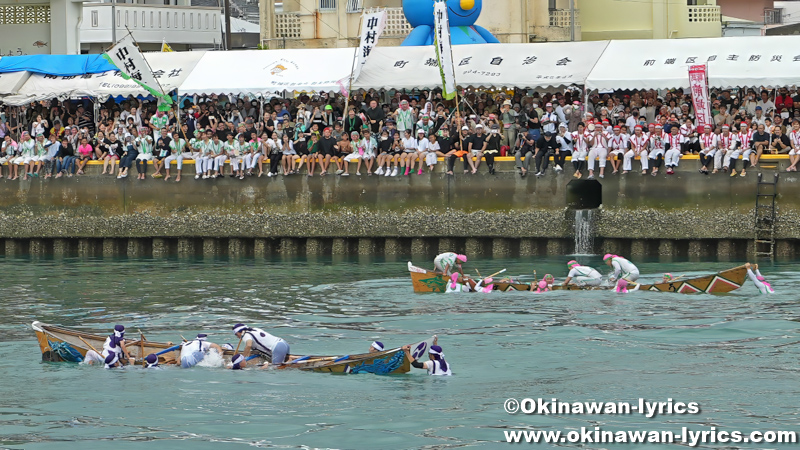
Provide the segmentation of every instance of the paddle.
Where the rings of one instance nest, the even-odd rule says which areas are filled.
[[[492,274],[485,278],[493,278],[493,277],[502,273],[506,272],[507,269],[503,269],[499,271]]]
[[[234,352],[234,354],[237,354],[241,343],[243,339],[244,333],[243,331],[241,336]]]
[[[102,354],[95,349],[92,345],[80,336],[78,336],[90,349],[97,353],[97,354],[102,356]]]
[[[293,360],[285,364],[292,364],[310,359],[310,356],[303,356],[303,357]]]
[[[332,363],[335,363],[349,359],[351,357],[348,355],[346,355],[334,360]]]
[[[173,346],[161,351],[157,353],[156,352],[156,356],[159,356],[173,351],[181,348],[183,346],[180,344]]]

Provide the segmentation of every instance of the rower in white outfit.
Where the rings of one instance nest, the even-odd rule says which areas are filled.
[[[614,273],[609,277],[609,281],[614,282],[620,278],[624,278],[630,282],[636,281],[639,276],[639,271],[637,267],[628,260],[617,255],[606,254],[603,259],[606,264],[614,269]]]
[[[195,340],[186,342],[182,344],[180,359],[182,368],[189,368],[193,367],[203,360],[209,351],[213,349],[222,355],[223,351],[219,345],[206,341],[207,335],[205,334],[198,334]]]
[[[761,294],[773,294],[776,292],[774,290],[761,274],[756,263],[755,267],[755,274],[753,271],[749,262],[745,265],[747,272],[749,278],[755,285],[759,290]]]
[[[567,277],[562,285],[567,286],[574,278],[576,284],[580,286],[600,286],[602,279],[602,275],[596,270],[588,266],[582,266],[576,260],[572,260],[567,263],[567,265],[570,270]]]
[[[422,363],[418,362],[411,354],[410,348],[409,344],[401,348],[406,354],[407,359],[414,368],[426,369],[428,375],[441,376],[451,376],[452,374],[451,368],[446,361],[441,347],[437,345],[438,337],[435,337],[433,343],[428,351],[429,358],[430,360]]]
[[[466,255],[462,255],[451,252],[447,252],[438,255],[434,260],[434,267],[437,272],[450,276],[454,271],[457,266],[458,272],[463,273],[462,263],[468,262]]]
[[[265,355],[271,356],[271,364],[278,365],[285,363],[290,352],[289,345],[281,338],[272,335],[262,329],[249,327],[244,324],[240,323],[233,327],[234,334],[242,340],[245,344],[243,355],[246,359],[252,351],[257,351]],[[265,362],[264,367],[270,364]]]

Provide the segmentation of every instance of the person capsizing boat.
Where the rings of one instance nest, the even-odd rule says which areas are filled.
[[[453,269],[457,267],[459,272],[463,275],[462,263],[467,263],[467,255],[458,254],[451,252],[446,252],[435,257],[434,264],[435,271],[449,276],[453,273]]]
[[[208,352],[212,349],[216,351],[221,355],[223,352],[220,346],[216,344],[207,341],[207,335],[202,333],[197,335],[196,339],[182,344],[180,359],[182,368],[189,368],[193,367],[203,360]]]
[[[428,375],[439,376],[448,376],[452,375],[451,368],[446,361],[441,347],[437,345],[438,338],[434,338],[433,344],[428,351],[429,359],[431,360],[420,363],[411,356],[410,345],[403,346],[402,348],[412,367],[427,370]]]
[[[490,293],[494,290],[493,278],[486,278],[479,281],[476,284],[473,289],[476,292]]]
[[[762,276],[758,268],[758,265],[752,266],[749,262],[745,264],[747,271],[747,275],[759,290],[761,294],[771,294],[775,293],[774,289],[772,288],[770,283],[766,281],[765,277]],[[754,268],[755,272],[751,269]]]
[[[545,280],[541,280],[537,283],[537,287],[535,291],[537,293],[542,293],[547,292],[551,290]]]
[[[117,354],[115,353],[111,353],[105,358],[104,363],[104,369],[122,368],[122,364],[120,362]]]
[[[614,273],[609,277],[609,281],[614,282],[620,278],[624,278],[631,282],[636,281],[639,276],[639,271],[637,267],[628,260],[620,256],[611,254],[606,254],[603,259],[606,264],[614,269]]]
[[[673,282],[676,278],[670,273],[665,273],[663,274],[662,283],[669,283]]]
[[[545,281],[549,288],[553,288],[551,287],[555,284],[555,280],[552,274],[545,274],[543,278],[543,281]]]
[[[469,292],[470,290],[469,286],[465,284],[458,283],[459,273],[454,273],[450,275],[450,279],[446,286],[445,292],[448,293]]]
[[[641,284],[634,283],[630,283],[624,278],[619,278],[616,285],[615,290],[616,293],[622,293],[627,294],[638,290]],[[635,287],[631,289],[627,289],[630,284],[635,284]]]
[[[243,370],[247,364],[244,355],[237,353],[232,357],[231,364],[227,367],[233,370]]]
[[[383,352],[385,347],[383,343],[379,341],[373,341],[369,348],[368,353],[370,353]]]
[[[567,265],[570,270],[566,279],[562,284],[564,286],[568,285],[574,279],[576,285],[583,286],[600,286],[602,279],[602,275],[596,270],[588,266],[580,265],[576,260],[572,260],[567,263]]]
[[[125,327],[119,324],[114,327],[113,334],[109,335],[104,342],[101,356],[104,358],[108,357],[112,353],[116,355],[119,360],[123,355],[128,361],[130,365],[134,364],[135,358],[131,357],[126,347],[126,341],[124,337]]]
[[[271,364],[278,365],[285,363],[290,351],[290,347],[283,339],[272,335],[261,329],[249,327],[241,323],[237,323],[233,328],[233,333],[245,343],[243,354],[246,360],[252,351],[257,351],[266,355],[271,355]],[[270,364],[265,362],[264,367]]]
[[[89,365],[94,365],[95,363],[104,364],[105,358],[95,351],[93,350],[87,350],[83,360],[80,364]]]
[[[144,360],[144,364],[145,364],[144,368],[147,369],[160,369],[160,367],[158,361],[158,357],[156,354],[152,353],[146,356]]]

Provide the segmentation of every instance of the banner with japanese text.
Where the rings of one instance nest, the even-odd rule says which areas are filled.
[[[713,117],[711,116],[709,98],[707,79],[707,65],[693,65],[689,66],[689,79],[695,114],[698,127],[713,123]]]
[[[361,30],[361,34],[359,46],[356,50],[356,65],[353,71],[352,81],[356,81],[368,57],[372,51],[377,45],[379,39],[386,25],[387,19],[387,13],[384,8],[383,10],[371,12],[365,12],[362,17]]]
[[[450,31],[446,1],[437,1],[434,5],[434,26],[435,46],[438,65],[442,81],[443,91],[442,95],[444,99],[451,99],[455,97],[456,93],[456,85],[451,46]]]
[[[110,50],[103,54],[102,56],[118,68],[123,78],[133,80],[158,99],[160,109],[168,109],[173,100],[162,91],[159,84],[139,49],[134,42],[132,36],[129,34],[117,42]]]

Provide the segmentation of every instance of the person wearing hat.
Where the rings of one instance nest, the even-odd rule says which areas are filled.
[[[559,120],[557,113],[554,111],[552,103],[546,103],[545,107],[545,111],[541,118],[542,128],[542,132],[550,132],[555,134]]]
[[[747,271],[747,275],[760,292],[762,294],[774,294],[775,292],[770,283],[767,282],[765,278],[760,272],[758,268],[758,264],[753,266],[748,261],[745,265]],[[755,269],[755,272],[752,270]]]
[[[453,252],[446,252],[436,256],[433,262],[435,271],[442,274],[449,276],[453,273],[456,268],[457,272],[463,274],[463,269],[462,264],[467,262],[467,255],[457,254]]]
[[[630,282],[635,282],[639,276],[639,271],[637,267],[628,260],[620,256],[611,254],[606,254],[603,259],[606,264],[614,270],[613,274],[609,277],[609,281],[613,282],[621,278],[624,278]]]
[[[791,144],[791,148],[788,154],[789,154],[790,166],[785,170],[788,172],[797,171],[797,165],[800,160],[800,119],[794,119],[792,122],[792,129],[789,133],[789,137]]]
[[[207,335],[202,333],[197,335],[195,340],[184,342],[181,347],[180,360],[182,368],[190,368],[195,366],[204,359],[207,354],[212,350],[214,350],[220,355],[224,354],[222,348],[218,345],[207,341]]]
[[[612,129],[612,134],[609,140],[609,153],[612,169],[612,175],[617,174],[621,165],[622,165],[624,156],[629,147],[628,140],[628,133],[623,134],[619,125],[615,125]]]
[[[582,170],[586,163],[586,160],[591,139],[591,132],[583,122],[579,122],[577,130],[572,133],[572,144],[573,148],[572,155],[572,163],[575,171],[573,177],[580,179],[582,176]]]
[[[472,174],[476,174],[480,165],[483,156],[483,152],[486,148],[487,144],[487,137],[484,133],[484,124],[478,123],[475,127],[475,134],[470,137],[468,144],[468,150],[471,154],[467,155],[473,157],[468,159],[472,168]],[[474,163],[472,160],[474,157]]]
[[[430,142],[427,137],[427,134],[423,128],[418,128],[416,135],[416,147],[417,151],[416,158],[418,162],[418,175],[423,175],[423,169],[428,153],[430,153]],[[414,172],[413,163],[413,159],[410,166],[410,171]],[[409,167],[407,164],[406,172],[409,172]]]
[[[594,179],[594,169],[596,162],[599,166],[599,178],[604,178],[604,172],[607,159],[609,135],[605,131],[602,124],[594,123],[594,130],[589,129],[592,133],[590,139],[590,148],[588,156],[588,168],[589,174],[587,179]]]
[[[503,145],[514,148],[516,145],[517,133],[516,118],[516,114],[512,109],[512,101],[507,99],[503,102],[500,113],[499,119],[502,124],[503,130]]]
[[[411,346],[407,345],[402,347],[405,354],[412,367],[427,370],[428,375],[441,376],[451,376],[452,374],[451,368],[446,361],[444,356],[442,347],[438,346],[438,337],[434,337],[433,344],[428,351],[429,358],[430,360],[422,363],[418,362],[411,354]]]
[[[393,117],[396,122],[397,130],[402,133],[406,130],[411,130],[413,133],[413,127],[414,121],[413,112],[410,108],[408,100],[402,100],[398,109],[393,113]]]
[[[119,360],[123,355],[131,365],[134,363],[134,358],[131,357],[127,349],[124,335],[125,331],[125,327],[119,324],[114,327],[113,333],[106,338],[103,345],[101,356],[105,358],[112,355],[117,357]]]
[[[401,168],[404,168],[404,176],[408,176],[409,171],[413,168],[414,163],[417,156],[417,139],[412,136],[412,130],[408,128],[403,131],[403,135],[401,139],[403,148],[403,154],[401,154],[399,159]]]
[[[500,128],[498,124],[493,124],[489,134],[486,140],[486,145],[483,152],[488,168],[489,174],[495,174],[494,162],[494,158],[500,154],[501,139]]]
[[[717,135],[711,132],[715,127],[712,125],[703,125],[703,134],[700,135],[700,173],[708,175],[708,167],[714,165],[714,154],[716,153],[719,146],[719,142],[717,139]]]
[[[562,284],[563,286],[567,286],[574,280],[574,284],[581,286],[599,286],[602,281],[602,275],[596,270],[588,266],[580,265],[576,260],[572,260],[567,263],[569,270],[566,280]]]
[[[649,163],[652,164],[653,168],[651,174],[653,176],[657,176],[659,170],[662,164],[664,164],[666,153],[664,137],[672,134],[672,127],[680,130],[676,122],[670,127],[670,133],[665,133],[662,127],[657,124],[656,126],[654,135],[650,137]],[[646,174],[647,166],[646,164],[642,164],[643,174]]]
[[[416,124],[416,130],[423,130],[426,136],[433,132],[435,129],[435,123],[428,114],[423,114],[420,119]]]
[[[152,353],[146,356],[144,360],[145,367],[143,368],[148,369],[161,369],[160,365],[159,367],[158,357],[156,354]]]
[[[674,169],[678,166],[681,155],[685,150],[686,146],[686,138],[679,131],[678,127],[673,126],[664,140],[665,156],[665,165],[668,175],[674,174]]]
[[[648,150],[654,142],[660,140],[660,136],[655,135],[649,138],[643,133],[643,127],[637,124],[634,128],[634,134],[629,139],[627,145],[627,149],[624,155],[622,171],[623,175],[632,171],[632,159],[639,156],[642,167],[642,175],[645,175],[648,167]]]
[[[274,336],[259,328],[249,327],[241,322],[233,326],[233,331],[236,337],[240,338],[241,342],[245,344],[242,354],[246,360],[252,353],[257,352],[267,358],[271,358],[271,365],[283,365],[287,360],[290,352],[290,348],[287,342],[281,338]],[[270,365],[267,362],[265,366]]]
[[[562,122],[559,126],[559,133],[556,137],[556,140],[559,145],[553,157],[554,159],[554,170],[557,172],[562,172],[565,166],[567,157],[571,157],[573,150],[572,135],[568,130],[568,125]]]
[[[717,173],[721,169],[727,173],[730,165],[730,156],[735,147],[735,137],[730,131],[730,126],[727,124],[722,124],[722,131],[718,137],[718,150],[715,154],[714,159],[714,173]]]
[[[368,352],[369,353],[376,353],[383,352],[385,348],[383,343],[379,341],[373,341],[370,346]]]
[[[536,147],[536,151],[534,155],[536,174],[537,178],[544,175],[549,164],[550,157],[555,155],[556,151],[560,150],[560,145],[552,132],[547,131],[537,140]]]

